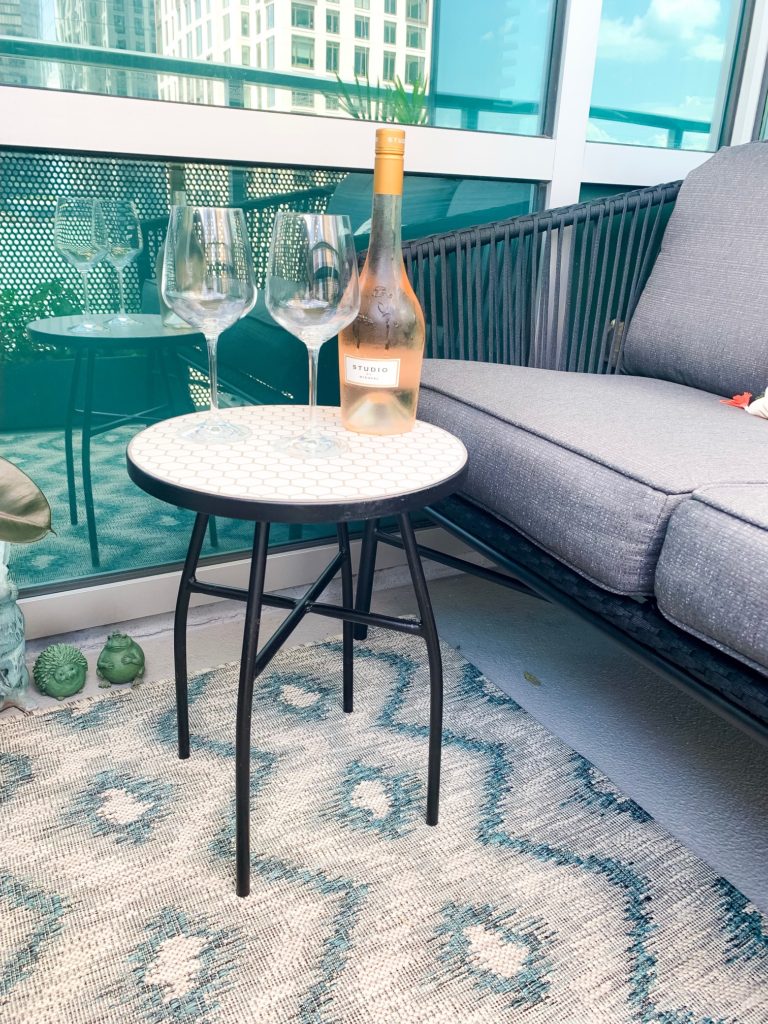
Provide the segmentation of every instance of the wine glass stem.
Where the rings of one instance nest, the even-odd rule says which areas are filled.
[[[116,267],[119,291],[120,315],[125,317],[126,313],[125,283],[124,278],[124,270],[122,266]]]
[[[317,418],[316,414],[317,402],[318,370],[318,363],[320,346],[308,346],[309,364],[309,418],[308,429],[310,433],[314,433],[317,428]]]
[[[88,283],[88,271],[81,271],[81,273],[83,284],[83,294],[84,298],[83,309],[83,319],[86,323],[92,321],[92,313],[90,307]]]
[[[217,350],[218,335],[206,336],[208,352],[209,364],[210,400],[210,409],[214,418],[218,416],[219,411],[218,394]]]

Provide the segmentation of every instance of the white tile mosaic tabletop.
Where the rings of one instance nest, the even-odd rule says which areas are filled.
[[[223,409],[222,416],[249,427],[249,436],[229,443],[206,445],[180,435],[205,413],[190,414],[156,423],[139,433],[128,445],[128,459],[144,474],[162,483],[194,492],[247,502],[310,506],[366,503],[425,492],[456,476],[466,464],[467,452],[460,440],[438,427],[417,420],[411,432],[390,436],[363,435],[343,429],[337,407],[318,407],[317,412],[318,428],[341,441],[345,449],[339,456],[323,457],[300,456],[284,449],[289,441],[303,432],[308,424],[306,406],[272,405]]]

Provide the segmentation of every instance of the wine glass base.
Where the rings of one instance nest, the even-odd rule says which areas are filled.
[[[89,335],[102,333],[106,333],[106,328],[103,324],[89,321],[87,323],[86,321],[76,324],[69,328],[69,333],[81,335]]]
[[[246,427],[218,417],[209,417],[198,422],[192,427],[186,426],[179,431],[181,437],[193,442],[203,444],[230,444],[238,442],[250,435],[251,431]]]
[[[348,449],[338,438],[319,432],[308,431],[296,437],[286,438],[280,447],[286,453],[300,459],[318,459],[333,458],[345,454]]]
[[[118,328],[135,326],[140,322],[126,314],[118,314],[107,321],[107,326],[111,328]]]

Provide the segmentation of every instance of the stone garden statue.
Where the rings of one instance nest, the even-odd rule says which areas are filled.
[[[28,695],[29,675],[25,665],[25,644],[23,615],[16,602],[18,591],[9,574],[8,561],[11,544],[27,544],[40,540],[51,531],[51,511],[45,496],[29,477],[6,460],[0,458],[0,711],[11,705],[28,711],[35,705]]]

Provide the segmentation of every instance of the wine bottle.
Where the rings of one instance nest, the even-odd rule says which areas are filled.
[[[342,425],[353,431],[372,434],[400,434],[412,429],[416,416],[425,331],[423,312],[406,275],[401,248],[401,211],[403,182],[404,130],[383,127],[376,132],[374,192],[369,247],[360,279],[361,304],[358,317],[338,335]]]
[[[164,256],[164,245],[160,245],[155,262],[155,275],[162,325],[167,328],[178,329],[188,329],[189,325],[176,314],[166,303],[162,294],[162,283]],[[184,166],[170,165],[170,186],[171,206],[186,205],[187,201]]]

